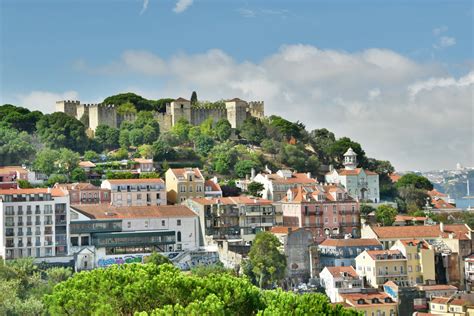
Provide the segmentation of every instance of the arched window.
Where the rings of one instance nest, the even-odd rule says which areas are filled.
[[[177,233],[177,242],[181,242],[181,233],[179,230]]]

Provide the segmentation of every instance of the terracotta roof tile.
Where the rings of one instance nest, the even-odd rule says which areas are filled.
[[[423,221],[427,220],[427,217],[420,217],[405,215],[396,215],[395,222],[402,221]]]
[[[164,181],[160,178],[145,178],[141,179],[113,179],[103,180],[109,182],[112,184],[133,184],[152,183],[164,183]]]
[[[305,173],[293,173],[291,177],[292,178],[285,178],[275,173],[273,174],[268,174],[268,179],[273,180],[271,181],[275,183],[288,184],[316,184],[317,180],[313,178],[309,178],[307,174]]]
[[[444,193],[440,192],[435,189],[432,190],[427,192],[431,197],[448,197],[448,195]]]
[[[349,170],[343,169],[339,170],[338,173],[340,175],[358,175],[363,170],[366,174],[367,175],[377,175],[377,173],[367,170],[366,170],[362,168],[357,168],[353,170]]]
[[[300,229],[299,227],[295,226],[290,227],[288,226],[273,226],[270,231],[275,234],[288,234],[289,230],[290,228],[292,232],[297,230]]]
[[[178,176],[184,176],[185,172],[189,170],[194,172],[194,176],[203,179],[202,173],[200,172],[199,168],[170,168],[171,172],[177,177]]]
[[[340,277],[342,273],[346,273],[350,276],[357,279],[358,275],[355,270],[352,266],[339,266],[337,267],[326,267],[333,277]]]
[[[376,239],[333,239],[327,238],[319,245],[324,246],[346,247],[365,246],[382,246],[382,244]]]
[[[79,163],[79,167],[87,168],[91,168],[96,167],[96,165],[90,161],[80,161]]]
[[[442,304],[447,304],[449,302],[450,298],[440,297],[435,297],[431,299],[431,303]]]
[[[372,259],[376,260],[378,255],[386,255],[384,254],[391,255],[400,255],[402,259],[403,258],[404,258],[403,254],[398,250],[368,250],[367,253]],[[398,260],[397,258],[396,260]]]
[[[204,185],[206,190],[207,187],[209,187],[212,189],[209,191],[222,191],[222,190],[219,184],[214,182],[215,181],[210,180],[206,180]]]
[[[136,158],[135,159],[134,157],[133,161],[139,163],[153,163],[153,159]]]
[[[432,199],[431,202],[433,206],[433,208],[438,209],[454,209],[455,207],[449,203],[448,203],[442,199]]]
[[[340,295],[345,301],[356,308],[361,307],[375,305],[379,305],[385,304],[396,305],[397,303],[392,300],[389,295],[383,292],[377,292],[373,293],[352,293],[348,294],[342,293]],[[372,300],[374,299],[378,299],[379,303],[373,303]],[[364,304],[359,304],[358,301],[360,300],[364,300]],[[385,302],[385,299],[387,299],[391,302]]]
[[[393,238],[406,239],[419,238],[423,239],[440,237],[441,236],[445,238],[449,237],[449,233],[454,233],[456,238],[465,239],[469,239],[466,235],[470,230],[465,225],[461,224],[457,224],[455,225],[444,225],[444,232],[441,232],[440,225],[428,226],[393,226],[379,227],[373,226],[372,229],[376,235],[380,238]]]
[[[262,205],[266,205],[274,203],[270,200],[259,198],[254,198],[246,196],[237,196],[235,197],[212,198],[195,198],[189,199],[196,203],[204,205],[212,205],[216,204],[229,205],[244,204],[249,205],[253,204]]]
[[[174,205],[152,206],[116,206],[101,204],[103,205],[73,205],[72,208],[89,217],[95,219],[109,219],[132,218],[145,218],[168,217],[196,217],[198,215],[184,205]]]
[[[432,291],[449,290],[458,290],[458,288],[452,285],[437,284],[435,285],[421,285],[417,287],[421,290],[428,291]]]
[[[0,195],[4,195],[23,194],[44,194],[51,193],[52,196],[58,196],[58,197],[68,195],[63,190],[56,188],[49,189],[47,188],[32,188],[30,189],[0,189]],[[47,191],[50,190],[49,192]]]

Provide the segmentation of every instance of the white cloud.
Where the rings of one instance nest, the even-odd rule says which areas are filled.
[[[439,48],[444,48],[452,46],[456,44],[456,39],[453,37],[444,36],[440,37],[437,45],[435,45]]]
[[[248,18],[252,18],[256,16],[256,12],[253,10],[242,8],[237,10],[241,16]]]
[[[16,96],[16,100],[14,104],[21,106],[27,107],[33,110],[39,110],[46,113],[50,113],[55,111],[55,107],[56,101],[63,100],[78,100],[79,94],[75,91],[67,91],[62,93],[58,93],[46,91],[33,91],[26,94],[20,94]]]
[[[257,63],[247,61],[239,62],[222,50],[214,49],[198,54],[177,54],[168,58],[144,51],[125,51],[119,60],[112,62],[109,69],[119,68],[121,72],[155,77],[165,83],[159,88],[141,89],[144,95],[151,98],[187,96],[195,89],[200,99],[216,99],[238,97],[248,100],[264,100],[267,114],[281,115],[293,121],[300,120],[310,129],[325,127],[335,132],[338,137],[347,136],[361,143],[369,156],[391,160],[397,168],[422,170],[453,167],[458,160],[465,165],[474,165],[472,145],[473,107],[474,70],[459,77],[447,74],[442,65],[418,63],[391,50],[374,48],[356,52],[351,52],[323,49],[308,45],[286,45]]]
[[[443,33],[448,31],[448,27],[446,26],[442,26],[435,28],[433,30],[432,29],[433,35],[438,36]]]
[[[142,8],[140,12],[140,16],[141,15],[147,10],[149,2],[149,0],[143,0],[143,3]]]
[[[184,12],[187,8],[193,4],[193,0],[178,0],[173,11],[178,14]]]

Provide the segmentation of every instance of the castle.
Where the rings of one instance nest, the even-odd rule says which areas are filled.
[[[190,101],[180,97],[166,105],[166,113],[156,112],[153,113],[155,119],[159,122],[161,131],[169,131],[182,117],[193,125],[199,125],[211,116],[215,122],[223,118],[227,119],[233,128],[240,128],[247,117],[254,117],[260,119],[264,117],[264,101],[255,101],[247,102],[238,98],[225,101],[225,105],[208,108],[191,105]],[[105,104],[82,104],[78,101],[56,101],[56,111],[65,113],[79,120],[85,113],[88,118],[88,126],[93,132],[98,125],[107,125],[115,128],[119,128],[122,121],[135,121],[135,114],[121,114],[117,113],[118,106]]]

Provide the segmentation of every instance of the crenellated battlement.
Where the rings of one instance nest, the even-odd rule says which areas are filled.
[[[246,101],[236,98],[226,101],[225,105],[213,107],[209,107],[191,106],[190,101],[182,98],[178,98],[173,102],[166,104],[166,113],[153,112],[153,116],[160,124],[162,131],[170,130],[175,123],[181,118],[185,118],[193,125],[198,125],[210,117],[216,122],[221,119],[225,118],[231,122],[232,127],[236,128],[240,127],[246,117],[264,118],[264,101]],[[89,122],[88,127],[93,130],[99,125],[104,124],[115,128],[119,127],[122,121],[133,121],[137,118],[133,113],[121,115],[116,112],[119,105],[99,103],[87,103],[81,104],[80,100],[63,100],[56,102],[56,111],[65,113],[79,120],[87,115]]]

